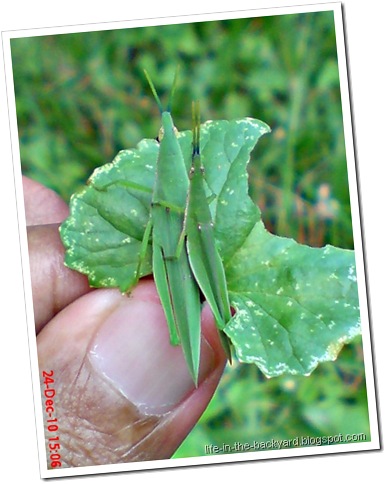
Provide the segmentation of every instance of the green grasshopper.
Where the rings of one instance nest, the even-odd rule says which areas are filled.
[[[157,160],[156,175],[150,210],[150,218],[144,233],[137,272],[139,276],[142,261],[152,235],[152,258],[154,279],[167,321],[171,344],[181,344],[190,373],[195,383],[198,382],[201,332],[200,317],[201,309],[200,290],[211,307],[221,339],[229,360],[231,356],[229,341],[222,331],[231,318],[225,274],[221,258],[216,247],[212,220],[204,185],[204,169],[201,161],[200,148],[200,124],[198,106],[193,103],[193,121],[192,164],[188,174],[170,111],[170,102],[168,109],[164,110],[153,83],[146,71],[144,71],[161,114],[160,146]],[[176,75],[170,95],[172,100],[176,82]]]
[[[186,234],[188,256],[194,276],[213,313],[222,343],[229,360],[231,362],[231,351],[228,338],[222,331],[231,318],[230,306],[224,268],[222,261],[216,246],[213,223],[204,184],[205,172],[201,159],[200,148],[200,125],[199,104],[192,102],[193,122],[193,143],[192,163],[189,175],[190,183],[185,213],[184,230]]]
[[[199,289],[193,275],[185,246],[180,243],[184,222],[184,212],[189,184],[189,180],[182,152],[176,135],[173,121],[169,110],[164,110],[151,79],[144,71],[161,113],[162,127],[154,188],[152,198],[149,221],[142,244],[142,254],[146,249],[152,231],[152,254],[154,279],[167,321],[172,345],[181,343],[189,370],[196,385],[198,383],[201,332],[200,327],[201,306]],[[175,77],[170,97],[172,99],[176,81]]]

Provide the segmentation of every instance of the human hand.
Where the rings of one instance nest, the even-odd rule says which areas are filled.
[[[170,346],[168,331],[162,308],[152,278],[143,278],[128,298],[115,289],[90,289],[86,277],[65,267],[63,263],[64,251],[58,232],[59,223],[68,215],[68,207],[55,193],[34,181],[24,177],[23,181],[39,365],[40,372],[53,372],[55,395],[55,416],[57,420],[61,462],[62,467],[86,466],[170,458],[182,442],[207,406],[217,386],[226,361],[209,308],[205,306],[202,313],[202,349],[199,384],[195,389],[180,348]]]

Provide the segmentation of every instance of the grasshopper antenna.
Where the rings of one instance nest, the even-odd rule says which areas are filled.
[[[151,89],[151,90],[156,102],[161,114],[164,110],[163,109],[162,104],[156,90],[154,85],[147,71],[144,68],[144,73]]]
[[[157,92],[153,83],[146,69],[143,70],[156,102],[161,114],[165,111],[164,110],[161,102]],[[175,73],[171,91],[170,90],[169,102],[167,106],[167,112],[171,112],[171,106],[174,95],[175,89],[176,89],[179,67],[178,65]]]
[[[169,112],[171,112],[171,105],[174,97],[174,93],[177,85],[177,81],[179,70],[179,66],[177,66],[174,77],[171,91],[170,92],[169,100],[167,108],[168,113]]]

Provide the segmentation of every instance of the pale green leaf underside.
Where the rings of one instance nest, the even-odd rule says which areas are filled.
[[[359,307],[355,271],[354,252],[332,247],[318,249],[298,244],[292,240],[271,235],[266,231],[260,218],[260,212],[248,195],[247,165],[251,152],[261,135],[269,131],[268,126],[258,120],[247,118],[233,121],[208,121],[201,126],[201,150],[208,188],[208,196],[216,195],[210,206],[218,248],[224,263],[231,304],[236,313],[224,330],[233,343],[239,361],[257,364],[268,377],[284,373],[309,374],[320,362],[335,359],[341,347],[360,332]],[[122,292],[129,291],[136,282],[135,276],[142,239],[148,221],[159,144],[154,140],[142,140],[135,149],[121,151],[113,161],[96,170],[90,178],[88,186],[71,198],[69,218],[62,224],[61,235],[66,251],[66,265],[88,276],[90,285],[97,287],[119,287]],[[191,131],[179,132],[179,140],[188,170],[191,162]],[[152,273],[150,245],[141,272],[141,276]]]

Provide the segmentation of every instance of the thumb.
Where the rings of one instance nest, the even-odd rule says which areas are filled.
[[[142,281],[128,298],[115,290],[96,290],[85,295],[68,306],[44,327],[38,336],[39,371],[53,375],[55,394],[54,410],[58,428],[56,432],[60,447],[61,467],[98,465],[169,458],[185,438],[208,404],[216,388],[224,367],[225,359],[210,312],[203,312],[203,331],[199,385],[195,388],[189,373],[180,347],[171,347],[162,308],[152,281]],[[47,431],[47,444],[53,436]],[[42,393],[45,388],[42,376]],[[48,444],[46,456],[50,456]]]

